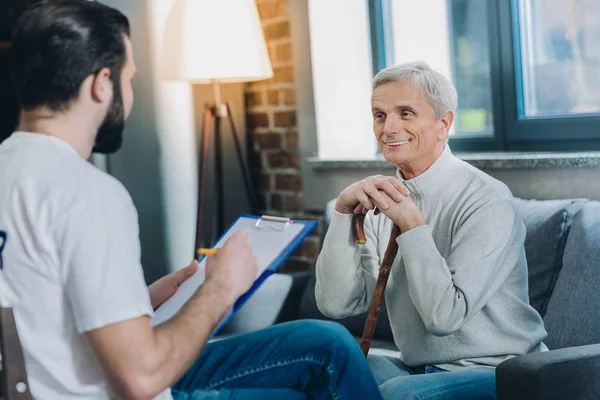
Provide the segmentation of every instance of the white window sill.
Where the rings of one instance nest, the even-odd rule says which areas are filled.
[[[600,152],[552,153],[505,153],[501,152],[479,153],[457,153],[456,156],[480,169],[528,169],[551,168],[589,168],[600,167]],[[310,156],[307,160],[310,167],[316,171],[332,170],[365,169],[382,169],[391,168],[390,164],[381,157],[374,157],[370,159],[343,159],[329,160]]]

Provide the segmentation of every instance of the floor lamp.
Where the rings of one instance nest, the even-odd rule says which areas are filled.
[[[198,203],[195,245],[195,249],[209,245],[203,227],[206,214],[206,185],[211,139],[214,139],[215,179],[217,235],[221,235],[225,230],[222,131],[224,119],[228,121],[232,131],[238,165],[241,169],[247,198],[253,213],[259,212],[256,194],[253,188],[247,164],[244,160],[238,127],[235,121],[235,112],[232,102],[221,102],[220,83],[247,82],[271,78],[273,74],[255,0],[175,0],[167,20],[163,49],[162,76],[167,79],[185,81],[196,84],[212,84],[214,91],[214,102],[206,102],[203,111],[201,139],[198,148]]]

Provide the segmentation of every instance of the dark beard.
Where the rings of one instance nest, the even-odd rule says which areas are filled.
[[[113,82],[113,100],[101,125],[99,128],[92,151],[94,153],[110,154],[115,152],[120,149],[123,141],[123,132],[125,125],[124,110],[120,86],[118,82]]]

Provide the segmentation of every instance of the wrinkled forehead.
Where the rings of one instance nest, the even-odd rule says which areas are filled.
[[[415,87],[410,81],[394,81],[381,84],[372,90],[371,101],[372,105],[375,105],[379,103],[409,103],[415,105],[429,105],[429,103],[424,95],[419,88]]]

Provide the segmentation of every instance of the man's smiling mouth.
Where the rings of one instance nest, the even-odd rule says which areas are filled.
[[[412,141],[412,139],[407,139],[409,140],[405,140],[394,142],[383,142],[388,146],[393,147],[397,147],[405,145]]]

